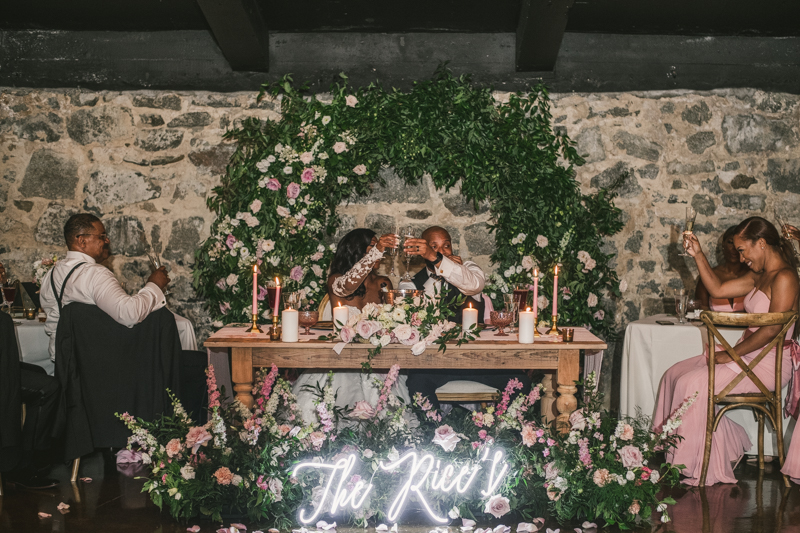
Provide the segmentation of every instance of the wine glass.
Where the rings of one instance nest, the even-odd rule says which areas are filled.
[[[678,294],[675,301],[676,311],[679,321],[681,324],[685,323],[685,317],[687,306],[687,296],[683,294]]]
[[[508,330],[511,334],[515,331],[514,324],[516,322],[517,316],[518,304],[514,294],[513,293],[503,294],[504,304],[504,308],[506,312],[510,313],[512,319],[509,325]]]
[[[299,311],[298,320],[299,325],[305,328],[305,335],[310,335],[310,328],[317,324],[319,316],[319,311],[314,311],[307,310],[303,311]]]
[[[401,281],[413,282],[409,269],[410,269],[411,255],[407,253],[405,255],[405,262],[406,270],[402,278],[401,277]],[[413,228],[410,226],[408,226],[403,229],[403,233],[404,241],[403,246],[405,246],[405,242],[406,240],[415,238]]]
[[[505,311],[491,311],[490,316],[492,324],[498,328],[498,333],[495,334],[495,336],[508,336],[508,334],[503,332],[503,329],[509,325],[513,320],[513,312]]]
[[[164,265],[158,253],[148,246],[146,249],[146,254],[147,254],[152,271],[156,271]],[[170,290],[166,289],[162,292],[165,296],[170,294]]]
[[[696,210],[690,206],[686,206],[686,212],[685,225],[686,229],[683,233],[683,245],[684,251],[678,254],[680,256],[689,256],[689,254],[685,251],[687,247],[688,242],[686,236],[693,233],[693,228],[695,223],[696,215]]]
[[[12,305],[16,295],[16,288],[11,281],[7,281],[7,282],[0,284],[0,298],[2,298],[2,302],[0,302],[0,308],[5,308],[4,311],[10,313],[10,309]]]

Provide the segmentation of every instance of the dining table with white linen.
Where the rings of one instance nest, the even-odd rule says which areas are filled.
[[[674,364],[703,353],[707,340],[707,328],[698,320],[679,323],[675,316],[660,314],[629,323],[625,333],[621,363],[620,402],[620,415],[625,416],[635,416],[640,413],[651,417],[654,413],[659,386],[663,374]],[[743,426],[752,444],[749,454],[757,454],[758,425],[752,411],[748,409],[735,409],[725,414],[733,421]],[[718,327],[720,333],[732,347],[741,337],[746,328]],[[765,455],[776,455],[776,439],[768,421],[765,430]],[[787,450],[794,425],[792,418],[784,418],[784,425]],[[670,321],[671,325],[659,325],[656,321]],[[787,392],[785,387],[783,393],[784,399]]]

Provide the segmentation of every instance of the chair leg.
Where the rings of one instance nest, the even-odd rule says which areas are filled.
[[[76,483],[78,478],[80,463],[80,458],[75,458],[73,462],[70,481],[72,482],[70,483]]]
[[[699,487],[705,487],[706,478],[709,466],[712,441],[713,435],[714,417],[708,417],[707,422],[706,435],[702,466],[701,475],[699,482]]]
[[[758,423],[758,465],[760,470],[764,470],[764,413],[759,410],[757,415]]]
[[[2,475],[0,472],[0,497],[4,496],[3,495],[3,488]]]
[[[783,432],[784,432],[783,425],[783,414],[780,401],[773,407],[774,419],[773,428],[776,433],[777,439],[778,457],[781,471],[785,462],[785,456]],[[789,477],[785,474],[783,474],[784,485],[787,489],[791,487]]]

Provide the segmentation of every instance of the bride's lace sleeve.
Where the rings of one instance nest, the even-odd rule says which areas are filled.
[[[346,273],[336,278],[331,287],[334,295],[341,297],[346,297],[353,293],[361,284],[372,269],[372,265],[383,257],[383,253],[376,247],[374,247]]]

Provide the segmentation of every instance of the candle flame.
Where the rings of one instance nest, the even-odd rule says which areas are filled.
[[[258,272],[258,268],[256,264],[254,264],[253,267],[253,272],[256,273]]]
[[[555,268],[555,276],[558,276],[558,265],[556,265]]]
[[[535,268],[534,271],[534,276],[537,277],[538,277],[539,273],[538,272],[538,268]]]
[[[471,303],[469,303],[469,307],[471,310],[472,306]]]
[[[341,303],[337,301],[337,307],[341,307]]]
[[[280,281],[278,277],[275,278],[276,282],[276,285],[279,286],[280,286]]]
[[[530,312],[531,311],[531,307],[527,307],[527,312]]]

